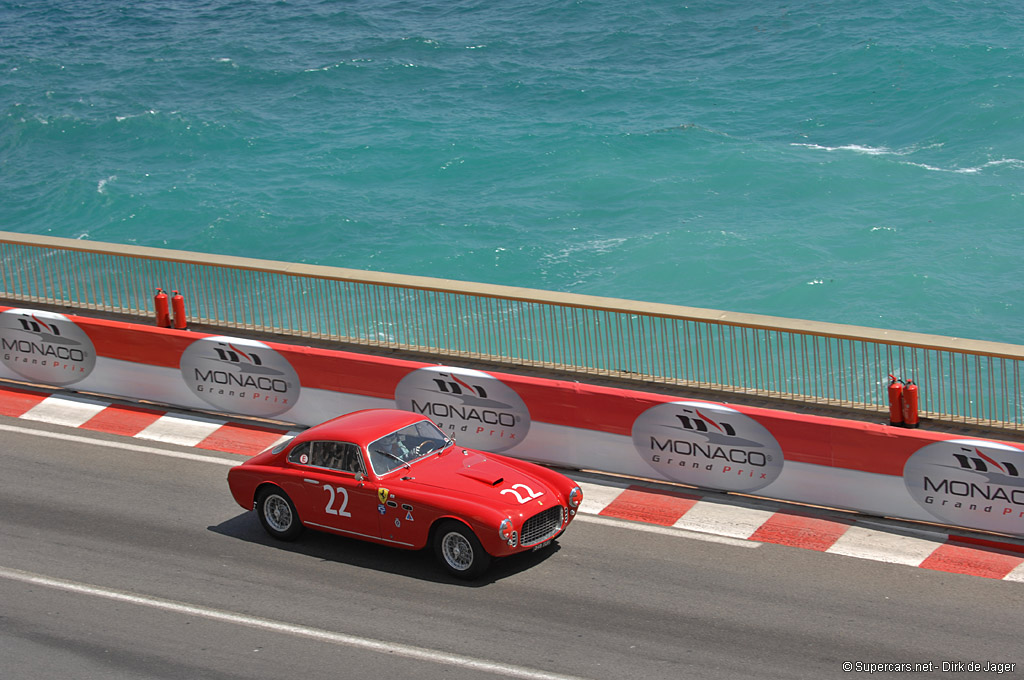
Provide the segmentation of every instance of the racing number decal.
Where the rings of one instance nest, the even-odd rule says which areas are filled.
[[[329,499],[325,509],[325,513],[345,517],[351,517],[351,513],[347,512],[346,509],[349,499],[347,490],[343,487],[333,487],[326,483],[323,487],[329,494]],[[334,506],[337,495],[340,495],[340,507],[335,510]]]
[[[517,483],[506,489],[504,489],[500,492],[502,495],[507,494],[513,494],[521,505],[529,501],[537,498],[543,495],[543,492],[534,492],[527,484]],[[526,494],[524,498],[517,489],[521,490]]]

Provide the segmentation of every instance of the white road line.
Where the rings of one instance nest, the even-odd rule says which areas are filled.
[[[91,445],[103,448],[124,450],[145,453],[167,457],[232,466],[240,464],[241,459],[228,459],[210,455],[198,454],[161,449],[117,441],[109,441],[91,437],[44,431],[28,428],[0,424],[0,431],[7,431]]]
[[[575,676],[570,676],[425,648],[341,633],[221,610],[79,583],[8,568],[0,567],[0,578],[75,593],[182,614],[325,642],[331,644],[362,649],[382,654],[386,654],[527,680],[583,680]]]
[[[78,427],[109,406],[109,403],[55,396],[49,396],[24,413],[20,418],[74,427]]]
[[[596,515],[591,515],[579,513],[574,521],[591,523],[683,538],[747,548],[756,548],[762,546],[761,542],[733,538],[710,533],[702,532],[618,519]]]

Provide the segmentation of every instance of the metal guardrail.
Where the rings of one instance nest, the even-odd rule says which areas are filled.
[[[184,292],[190,322],[235,331],[251,331],[431,354],[445,358],[466,358],[511,366],[531,366],[587,376],[602,376],[880,412],[888,410],[886,391],[888,374],[914,380],[920,387],[921,416],[937,420],[1019,430],[1024,429],[1024,346],[774,317],[492,285],[50,237],[0,232],[0,298],[14,302],[151,318],[156,287]]]

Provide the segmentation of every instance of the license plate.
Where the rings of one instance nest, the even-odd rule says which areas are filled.
[[[542,549],[548,546],[552,543],[553,539],[549,539],[549,540],[537,545],[532,548],[533,551],[537,551]]]

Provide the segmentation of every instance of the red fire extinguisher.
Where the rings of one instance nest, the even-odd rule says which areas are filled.
[[[901,381],[891,374],[889,374],[890,382],[888,388],[889,409],[890,419],[890,425],[895,426],[900,426],[904,424],[903,407],[904,386]]]
[[[182,330],[187,329],[187,321],[183,297],[178,290],[174,290],[171,301],[174,319],[174,328]]]
[[[162,288],[158,288],[154,300],[155,307],[156,325],[163,328],[168,328],[171,326],[170,313],[168,303],[168,297]]]
[[[915,428],[919,426],[918,410],[919,404],[919,390],[915,383],[911,380],[906,382],[903,394],[903,421],[904,427]]]

